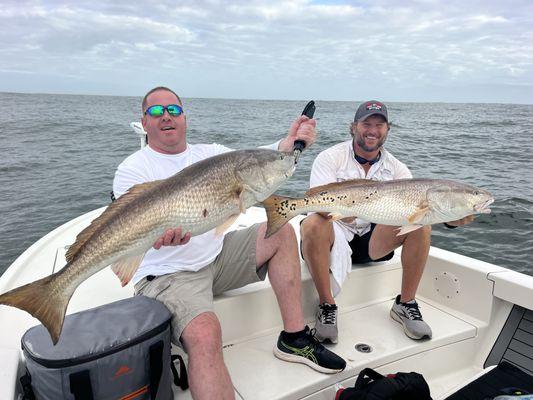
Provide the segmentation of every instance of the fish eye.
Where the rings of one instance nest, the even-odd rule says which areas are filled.
[[[475,190],[477,191],[474,191],[474,195],[479,195],[480,194],[479,191]]]

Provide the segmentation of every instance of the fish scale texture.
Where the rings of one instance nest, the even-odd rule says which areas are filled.
[[[182,232],[189,231],[194,236],[208,231],[222,224],[232,216],[241,213],[241,207],[248,208],[256,203],[255,193],[263,193],[267,196],[272,193],[291,176],[294,166],[294,156],[280,156],[280,152],[270,150],[256,149],[230,152],[201,161],[186,168],[175,175],[133,195],[128,206],[106,219],[105,213],[87,229],[93,229],[94,233],[77,254],[75,260],[70,267],[71,273],[88,276],[119,259],[144,252],[169,228],[182,227]],[[78,275],[76,281],[83,281],[82,276]],[[122,197],[130,196],[129,192],[116,201],[122,201]],[[238,198],[243,190],[242,201]],[[253,193],[247,193],[251,186]]]
[[[281,209],[288,208],[299,213],[314,211],[327,212],[344,216],[354,216],[380,224],[396,226],[415,224],[427,225],[443,222],[456,220],[475,213],[474,206],[485,202],[492,197],[488,192],[468,185],[446,180],[424,179],[409,179],[383,182],[369,181],[363,184],[359,182],[350,187],[345,184],[350,182],[341,182],[338,188],[327,188],[320,192],[282,205]],[[409,220],[414,217],[414,222]]]

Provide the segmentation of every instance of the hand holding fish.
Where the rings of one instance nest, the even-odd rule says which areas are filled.
[[[182,238],[182,228],[178,227],[177,229],[168,229],[161,237],[157,239],[153,246],[157,251],[163,246],[171,246],[184,245],[188,243],[191,237],[190,232],[186,232]]]
[[[457,227],[466,225],[474,221],[475,217],[474,215],[469,215],[465,217],[458,220],[446,222],[446,224],[455,227]]]
[[[316,122],[314,119],[310,119],[306,116],[302,115],[292,123],[288,133],[287,137],[282,140],[277,149],[281,151],[292,152],[294,148],[294,142],[297,140],[301,140],[305,142],[307,148],[315,142],[316,138]]]

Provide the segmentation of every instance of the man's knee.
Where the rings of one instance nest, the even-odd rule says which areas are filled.
[[[331,220],[325,218],[318,214],[312,214],[303,220],[300,226],[300,231],[302,239],[302,242],[310,241],[318,239],[318,240],[322,241],[327,237],[331,242],[333,239],[333,229]]]
[[[277,243],[281,245],[285,245],[296,244],[296,235],[293,226],[288,223],[282,227],[274,234],[267,239],[266,240],[272,241]],[[266,229],[266,223],[259,232],[262,238]]]
[[[206,312],[199,315],[192,320],[184,329],[181,336],[184,346],[188,353],[197,351],[208,352],[216,352],[220,350],[222,346],[222,334],[220,324],[215,314]]]
[[[431,225],[425,225],[420,228],[414,231],[410,232],[406,235],[404,236],[408,237],[410,235],[415,238],[418,239],[426,239],[430,238],[432,230],[432,229]],[[405,237],[404,240],[405,242]]]
[[[275,234],[280,236],[278,236],[278,238],[283,241],[288,240],[296,240],[296,235],[293,227],[291,224],[287,223]]]

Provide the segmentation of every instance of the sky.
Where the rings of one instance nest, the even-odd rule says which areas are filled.
[[[271,99],[357,100],[375,98],[385,101],[513,103],[533,104],[533,0],[366,1],[256,0],[246,1],[189,0],[171,1],[100,0],[52,1],[0,0],[0,91],[11,92],[89,94],[141,96],[152,87],[162,85],[170,87],[184,97]]]

